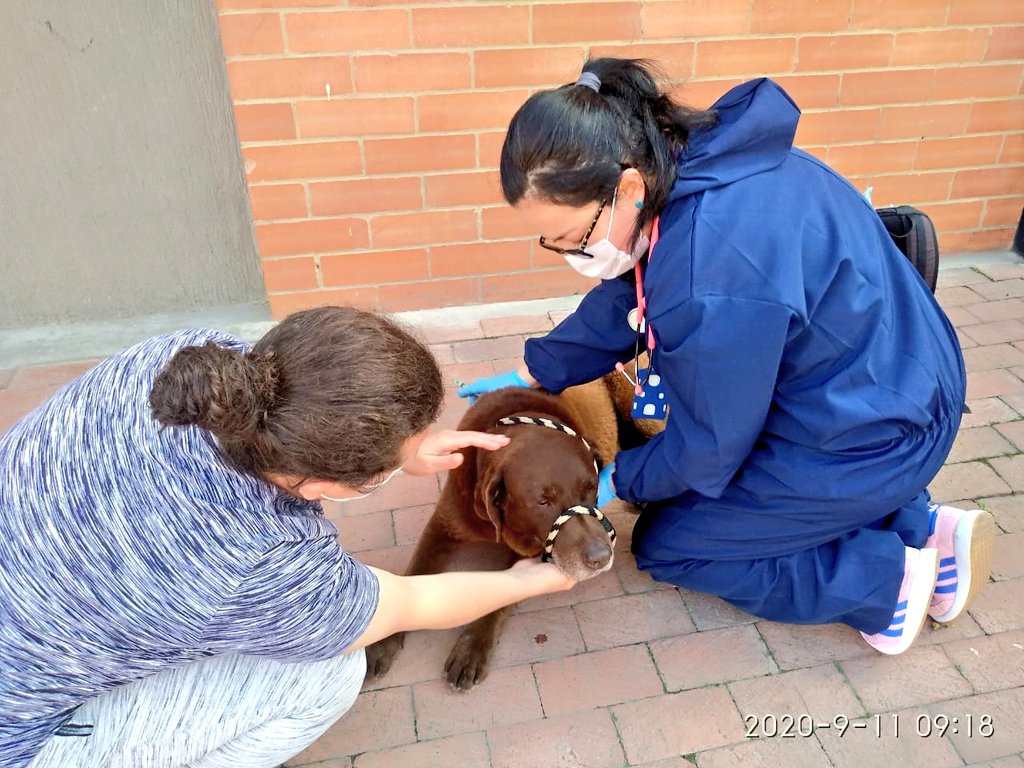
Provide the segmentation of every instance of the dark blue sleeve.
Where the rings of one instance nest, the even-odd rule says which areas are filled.
[[[636,290],[634,285],[621,280],[606,280],[591,290],[584,298],[576,311],[543,337],[528,339],[525,345],[524,360],[529,371],[545,389],[557,393],[568,387],[596,379],[614,369],[615,364],[633,354],[635,334],[626,321],[628,312],[636,306]]]
[[[642,447],[618,453],[613,480],[617,495],[629,501],[655,501],[670,498],[689,490],[714,498],[720,496],[749,454],[762,431],[772,399],[791,315],[789,308],[773,303],[726,297],[713,297],[688,300],[653,324],[657,342],[654,369],[661,377],[670,408],[666,429]]]

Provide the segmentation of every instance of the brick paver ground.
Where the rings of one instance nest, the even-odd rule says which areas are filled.
[[[761,621],[715,598],[678,590],[638,573],[627,550],[632,516],[620,507],[610,513],[621,535],[614,570],[565,593],[521,603],[505,631],[489,678],[472,693],[452,692],[439,677],[455,631],[413,634],[388,677],[365,690],[352,711],[289,765],[328,768],[658,768],[758,766],[865,768],[902,766],[1024,768],[1024,263],[942,271],[938,296],[956,326],[965,351],[970,408],[952,455],[930,489],[937,500],[989,509],[999,525],[992,578],[967,615],[950,628],[927,628],[916,647],[898,658],[876,654],[846,626],[802,627]],[[401,571],[438,494],[440,480],[399,477],[378,493],[328,512],[339,525],[342,542],[368,563]],[[528,336],[550,329],[565,313],[496,319],[423,331],[443,366],[449,393],[442,424],[453,426],[467,406],[455,397],[455,383],[506,369]],[[0,432],[87,366],[88,362],[0,371]]]

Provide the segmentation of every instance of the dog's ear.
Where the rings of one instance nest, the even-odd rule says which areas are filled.
[[[489,470],[479,476],[477,487],[477,510],[483,509],[496,530],[496,543],[501,543],[501,537],[503,522],[505,514],[505,505],[507,496],[504,475],[504,463],[499,461],[490,462]]]

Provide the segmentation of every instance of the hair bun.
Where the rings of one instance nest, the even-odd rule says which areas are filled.
[[[150,397],[153,416],[164,426],[182,426],[197,425],[210,431],[219,437],[229,440],[250,435],[262,427],[266,414],[277,401],[279,380],[277,368],[272,359],[228,350],[208,341],[203,347],[187,347],[178,351],[155,380]]]

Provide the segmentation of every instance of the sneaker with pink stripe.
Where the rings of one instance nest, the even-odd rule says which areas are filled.
[[[900,654],[911,646],[922,630],[936,582],[939,556],[935,549],[915,549],[907,547],[905,551],[905,563],[903,579],[890,625],[886,629],[874,634],[861,633],[867,643],[880,652],[890,655]]]
[[[924,546],[937,549],[939,553],[939,573],[928,614],[937,622],[948,623],[958,618],[989,577],[995,529],[993,517],[983,510],[963,510],[943,505],[930,505],[929,535]]]

